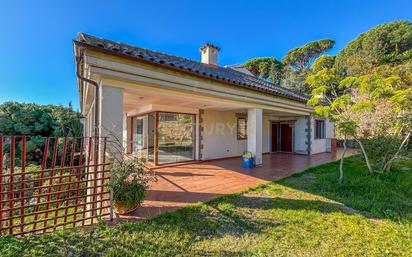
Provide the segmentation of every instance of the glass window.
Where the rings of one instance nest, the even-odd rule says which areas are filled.
[[[247,139],[247,119],[245,118],[238,118],[237,121],[237,138],[238,140],[242,140]]]
[[[325,121],[323,120],[316,120],[315,123],[315,138],[318,139],[324,139],[325,137]]]
[[[158,163],[161,164],[194,160],[195,146],[195,115],[174,113],[158,112]]]
[[[143,117],[133,118],[133,152],[140,152],[146,149],[146,141],[147,141],[145,137],[146,135],[144,127],[145,122],[144,121],[145,119],[147,123],[147,118]]]

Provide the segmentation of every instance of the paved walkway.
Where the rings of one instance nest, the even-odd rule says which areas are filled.
[[[340,156],[338,148],[338,153],[334,155],[330,153],[325,153],[309,156],[283,153],[265,154],[263,157],[263,166],[258,168],[248,169],[242,168],[240,158],[234,158],[222,160],[209,161],[178,165],[178,166],[158,168],[154,169],[158,177],[158,181],[150,187],[147,198],[139,209],[129,215],[118,217],[118,220],[131,220],[152,217],[163,212],[172,210],[192,203],[209,200],[215,197],[240,191],[256,185],[279,179],[294,173],[300,172],[308,168],[336,160]]]

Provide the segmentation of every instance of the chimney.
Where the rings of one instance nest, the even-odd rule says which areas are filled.
[[[218,53],[220,49],[220,48],[211,44],[207,43],[198,50],[201,52],[201,62],[206,64],[218,66]]]

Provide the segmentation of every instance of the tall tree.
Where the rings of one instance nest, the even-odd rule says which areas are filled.
[[[254,58],[247,61],[243,66],[256,76],[262,79],[267,80],[277,85],[279,85],[282,79],[282,72],[283,66],[281,62],[279,61],[274,57],[261,57],[259,58]]]
[[[353,137],[359,145],[364,156],[369,172],[372,173],[372,168],[370,164],[369,159],[362,142],[359,138],[356,132],[359,125],[357,123],[350,114],[356,104],[358,104],[357,110],[363,110],[369,106],[354,102],[354,100],[351,87],[353,80],[352,78],[344,78],[333,68],[329,69],[325,68],[314,74],[309,75],[306,80],[307,84],[309,84],[311,88],[311,97],[307,104],[314,106],[314,114],[317,116],[330,119],[336,123],[338,131],[344,136],[344,150],[341,157],[340,174],[339,182],[343,182],[343,162],[346,151],[346,141],[348,136]]]
[[[412,46],[412,25],[410,21],[396,21],[377,26],[366,32],[361,34],[338,53],[336,60],[336,68],[344,72],[349,75],[357,75],[371,71],[375,67],[383,64],[392,63],[399,61],[404,61],[407,59],[412,58],[412,54],[411,50]]]
[[[370,173],[374,172],[373,164],[381,170],[388,171],[401,154],[412,134],[412,61],[396,65],[387,64],[376,67],[367,74],[356,76],[346,76],[333,68],[325,68],[309,76],[306,81],[312,87],[311,98],[307,104],[314,106],[315,115],[331,119],[336,122],[338,131],[343,136],[345,149],[347,136],[352,137],[359,145]],[[342,164],[340,168],[341,180],[343,178]]]
[[[296,72],[300,72],[304,70],[308,70],[313,60],[314,60],[320,55],[324,52],[330,49],[335,45],[335,41],[331,39],[324,39],[310,42],[300,47],[295,48],[289,51],[282,60],[283,64],[291,68]]]
[[[310,72],[310,67],[313,61],[323,53],[333,47],[335,43],[335,41],[331,39],[324,39],[310,42],[300,47],[295,48],[289,51],[282,60],[282,62],[285,68],[284,71],[284,78],[283,85],[295,91],[303,93],[309,93],[310,91],[309,86],[305,82],[306,78]]]
[[[398,158],[405,147],[412,134],[412,60],[398,65],[387,64],[376,67],[370,73],[354,77],[347,77],[348,82],[347,86],[350,87],[355,97],[360,99],[352,108],[353,111],[349,114],[357,123],[359,132],[366,140],[366,145],[368,154],[375,163],[377,167],[385,171],[389,171],[392,165]]]
[[[321,55],[312,63],[311,68],[311,73],[315,73],[325,68],[329,68],[327,69],[333,68],[335,61],[335,56],[327,55]]]

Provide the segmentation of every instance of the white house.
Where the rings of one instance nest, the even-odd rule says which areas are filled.
[[[223,67],[218,64],[218,47],[208,44],[200,48],[201,58],[200,62],[94,37],[80,33],[74,43],[81,111],[85,118],[85,135],[116,136],[121,139],[129,152],[141,152],[146,154],[148,161],[158,165],[187,161],[206,160],[239,156],[246,150],[254,154],[258,165],[262,163],[262,153],[284,152],[309,155],[333,150],[334,124],[328,120],[318,119],[312,116],[312,108],[306,105],[307,97],[255,77],[246,71],[235,67]]]

